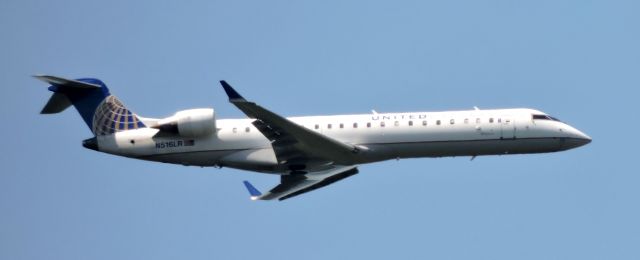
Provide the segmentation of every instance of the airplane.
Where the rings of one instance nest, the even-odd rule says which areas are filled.
[[[284,117],[244,98],[224,80],[220,82],[231,103],[249,117],[242,119],[217,119],[212,108],[182,110],[166,118],[145,118],[130,111],[113,95],[101,80],[93,78],[69,79],[46,75],[33,76],[49,84],[48,90],[54,92],[40,114],[60,113],[73,104],[94,136],[81,142],[85,148],[110,154],[144,160],[191,166],[230,168],[280,175],[280,183],[264,194],[247,181],[243,182],[252,200],[285,200],[334,183],[358,173],[358,165],[394,159],[469,156],[473,160],[476,156],[545,153],[572,149],[591,143],[591,138],[577,129],[539,110],[525,108],[482,110],[475,106],[473,110],[434,112],[378,113],[348,115]]]

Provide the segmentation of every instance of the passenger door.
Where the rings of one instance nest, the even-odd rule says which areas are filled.
[[[510,117],[506,117],[502,119],[501,128],[501,138],[504,139],[511,139],[515,138],[515,131],[516,129],[514,120]]]

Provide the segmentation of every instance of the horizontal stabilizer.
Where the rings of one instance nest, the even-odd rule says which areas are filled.
[[[72,104],[70,100],[63,94],[59,93],[53,93],[49,100],[42,110],[40,114],[52,114],[62,112]]]
[[[40,80],[48,83],[54,86],[61,86],[77,88],[86,88],[84,89],[100,88],[101,86],[97,84],[90,83],[76,80],[67,79],[59,77],[47,75],[36,75],[32,77],[34,77]]]
[[[101,88],[100,84],[96,84],[89,82],[85,82],[78,80],[67,79],[55,76],[45,75],[36,75],[32,77],[50,84],[49,90],[54,93],[41,111],[41,114],[49,114],[60,113],[73,104],[72,102],[66,94],[75,92],[77,90],[92,90]]]

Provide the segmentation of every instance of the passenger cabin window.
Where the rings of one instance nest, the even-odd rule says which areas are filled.
[[[319,129],[319,125],[317,124],[316,123],[314,128],[316,129]]]
[[[237,133],[237,129],[235,126],[232,130],[233,133]]]
[[[413,126],[413,121],[408,121],[408,125],[410,126]]]
[[[437,120],[436,123],[436,125],[440,125],[441,124],[441,120]]]
[[[450,123],[451,125],[455,124],[455,120],[454,119],[450,119]]]
[[[332,124],[328,124],[327,127],[329,129],[333,128],[332,127]]]
[[[353,123],[353,128],[358,128],[358,124],[357,123]]]
[[[464,119],[464,124],[468,124],[469,123],[469,119],[467,118]]]
[[[380,124],[381,127],[385,127],[385,122],[383,121],[381,121]]]
[[[425,120],[423,120],[422,123],[423,126],[427,126],[427,121]]]
[[[399,126],[399,121],[395,121],[394,124],[394,126]]]
[[[371,127],[371,123],[369,122],[368,121],[366,125],[368,129],[369,128]]]
[[[342,123],[340,123],[339,126],[341,129],[344,128],[344,124]]]
[[[502,122],[501,118],[498,118],[497,122],[500,123]]]
[[[489,123],[493,123],[494,121],[494,119],[493,118],[489,118]]]
[[[248,132],[246,133],[250,132],[250,127],[246,127],[245,130],[245,132]]]

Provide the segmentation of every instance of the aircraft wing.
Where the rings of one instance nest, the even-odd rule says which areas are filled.
[[[247,181],[243,181],[251,196],[251,200],[272,200],[277,199],[281,201],[328,185],[343,179],[354,175],[358,173],[357,166],[334,166],[333,168],[323,171],[311,172],[304,174],[286,175],[282,175],[280,184],[275,187],[268,192],[263,194]]]
[[[274,150],[279,163],[288,165],[291,170],[303,169],[307,162],[312,161],[323,161],[330,162],[342,165],[353,165],[355,162],[354,156],[362,150],[357,146],[341,142],[295,123],[252,102],[246,100],[225,81],[220,81],[229,98],[229,101],[236,106],[249,117],[257,119],[252,123],[264,136],[272,142],[272,146]]]

